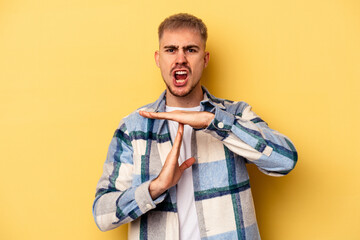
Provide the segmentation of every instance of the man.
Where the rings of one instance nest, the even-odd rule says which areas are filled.
[[[284,136],[269,128],[266,123],[251,111],[251,107],[243,102],[234,102],[216,98],[201,86],[201,75],[209,60],[209,53],[205,51],[207,36],[207,28],[201,20],[189,14],[176,14],[164,20],[159,27],[159,50],[155,52],[155,60],[166,86],[166,90],[156,102],[146,105],[123,119],[115,133],[110,145],[102,176],[98,184],[93,210],[95,220],[99,228],[104,231],[112,229],[122,224],[129,223],[129,239],[260,239],[250,187],[245,163],[253,163],[266,174],[279,176],[284,175],[293,169],[297,160],[297,153],[292,143]]]

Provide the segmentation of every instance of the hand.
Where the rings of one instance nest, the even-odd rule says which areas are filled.
[[[208,127],[214,118],[214,114],[213,113],[202,111],[204,112],[190,111],[185,111],[175,110],[177,111],[167,112],[159,112],[157,113],[153,112],[139,111],[139,114],[144,117],[154,119],[162,119],[175,121],[185,125],[185,124],[197,129],[204,128]]]
[[[175,138],[173,146],[167,157],[163,167],[158,177],[151,182],[149,186],[149,191],[151,196],[153,200],[160,196],[164,192],[168,189],[177,184],[181,177],[183,172],[192,165],[196,161],[193,157],[188,159],[179,166],[178,160],[180,152],[181,142],[182,144],[182,138],[184,130],[184,124],[179,123],[177,134]]]

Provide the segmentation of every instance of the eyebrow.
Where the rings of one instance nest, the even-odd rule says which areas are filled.
[[[176,45],[167,45],[163,47],[166,49],[177,49],[180,47]],[[186,50],[187,49],[193,48],[200,49],[200,47],[196,45],[188,45],[186,46],[185,46],[182,48]]]
[[[183,49],[188,49],[195,48],[199,50],[201,48],[199,46],[195,45],[187,45],[189,46],[184,46]]]

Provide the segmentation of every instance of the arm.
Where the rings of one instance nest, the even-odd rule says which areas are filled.
[[[280,176],[285,175],[293,169],[297,161],[297,153],[295,148],[291,141],[285,136],[272,129],[252,111],[250,106],[243,102],[233,104],[232,108],[238,109],[232,113],[218,107],[218,106],[213,109],[215,116],[213,120],[208,127],[203,130],[214,137],[222,141],[230,150],[239,155],[245,157],[248,161],[257,165],[260,170],[269,175],[276,176]]]
[[[233,152],[245,158],[250,162],[256,164],[260,170],[269,175],[276,176],[280,176],[285,175],[293,169],[297,160],[297,153],[293,145],[289,139],[283,135],[269,128],[267,124],[263,121],[252,111],[250,106],[243,102],[227,104],[227,108],[222,108],[208,104],[203,112],[192,112],[178,111],[163,113],[159,113],[139,112],[142,116],[150,118],[165,119],[181,122],[179,123],[187,124],[195,128],[201,129],[219,140]]]
[[[96,191],[96,197],[93,206],[93,215],[96,223],[100,230],[105,231],[115,228],[120,225],[127,223],[137,218],[151,209],[155,208],[156,204],[152,199],[148,191],[150,180],[139,185],[134,185],[133,182],[133,148],[125,124],[121,123],[119,128],[116,130],[109,147],[108,154],[103,169],[103,173],[98,183]],[[164,196],[157,201],[161,202],[164,198]]]
[[[177,184],[184,170],[191,166],[195,162],[195,158],[190,158],[179,166],[178,161],[182,138],[183,130],[183,125],[179,124],[178,132],[173,147],[169,153],[160,174],[154,179],[143,183],[139,185],[134,185],[133,166],[133,150],[129,136],[124,123],[115,133],[110,145],[106,162],[105,161],[103,174],[98,184],[97,189],[96,198],[93,207],[93,213],[95,221],[100,230],[104,231],[112,229],[118,226],[132,221],[154,208],[159,203],[163,201],[165,197],[164,193],[171,187]]]

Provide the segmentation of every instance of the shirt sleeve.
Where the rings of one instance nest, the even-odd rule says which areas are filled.
[[[121,123],[119,128],[115,132],[110,144],[106,160],[103,167],[103,173],[97,185],[95,200],[93,206],[93,215],[98,228],[102,231],[107,231],[134,220],[155,207],[159,203],[163,201],[165,197],[165,193],[153,201],[148,190],[151,180],[141,183],[135,184],[133,172],[134,165],[133,156],[133,149],[130,138],[124,123]]]
[[[297,152],[293,144],[290,139],[276,131],[269,128],[265,122],[251,110],[251,106],[243,102],[232,103],[231,108],[237,110],[231,112],[217,105],[211,110],[215,115],[214,119],[208,127],[203,130],[223,142],[225,146],[235,153],[245,158],[251,163],[256,164],[259,169],[266,174],[274,176],[279,176],[286,175],[294,168],[297,161]]]

